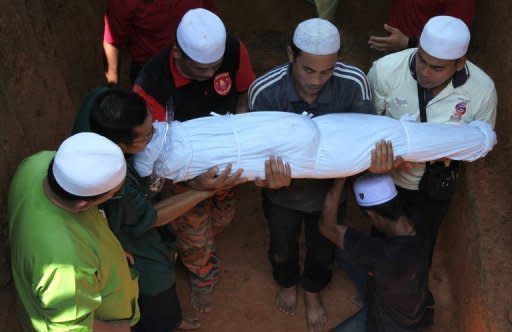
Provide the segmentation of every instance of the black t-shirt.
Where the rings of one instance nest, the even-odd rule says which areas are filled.
[[[428,285],[429,261],[429,238],[421,224],[416,224],[416,236],[400,236],[384,238],[380,237],[371,237],[349,228],[345,235],[345,252],[356,261],[372,272],[373,276],[369,281],[368,304],[369,308],[367,326],[367,331],[387,331],[391,332],[408,331],[415,331],[430,324],[432,319],[432,311],[428,306],[432,300]]]

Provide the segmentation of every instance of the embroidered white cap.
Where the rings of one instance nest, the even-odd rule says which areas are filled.
[[[419,42],[420,47],[428,54],[436,58],[444,60],[453,60],[458,59],[465,55],[468,49],[470,38],[470,32],[466,24],[461,20],[457,18],[449,16],[435,16],[426,23],[421,34]]]
[[[218,16],[206,9],[198,8],[189,10],[183,17],[177,28],[177,39],[179,46],[188,57],[197,62],[203,64],[209,64],[217,61],[224,56],[226,40],[226,30],[224,24]]]
[[[353,188],[356,200],[359,205],[363,207],[374,206],[385,203],[397,196],[397,192],[396,187],[391,177],[386,174],[368,174],[360,177],[354,182]]]
[[[316,18],[315,18],[302,21],[296,28],[293,35],[293,42],[296,47],[305,52],[316,55],[326,55],[333,54],[338,52],[341,44],[339,31],[332,23],[327,20]]]
[[[60,146],[55,155],[52,170],[56,181],[64,190],[74,195],[79,196],[88,197],[103,194],[113,189],[123,181],[126,175],[126,162],[122,151],[116,144],[104,137],[94,133],[85,132],[76,134],[66,139]]]

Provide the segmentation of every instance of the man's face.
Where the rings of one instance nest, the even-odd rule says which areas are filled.
[[[415,58],[416,73],[418,84],[425,89],[439,90],[434,92],[436,93],[443,89],[452,78],[456,71],[461,70],[465,64],[465,58],[454,60],[444,60],[436,58],[428,54],[420,48],[419,48]]]
[[[307,102],[313,102],[316,98],[323,87],[333,74],[336,62],[338,57],[337,53],[326,55],[314,55],[309,53],[303,52],[294,60],[291,48],[289,46],[288,51],[288,55],[289,59],[292,63],[292,77],[299,95]]]
[[[129,144],[120,143],[119,145],[123,152],[127,154],[135,154],[143,150],[147,144],[151,141],[154,133],[154,128],[152,124],[152,114],[148,111],[144,123],[138,126],[133,129],[134,138],[132,142]]]
[[[194,61],[182,53],[176,46],[173,52],[176,65],[181,74],[187,78],[191,80],[198,81],[205,81],[211,79],[222,64],[223,58],[209,64],[202,64]]]

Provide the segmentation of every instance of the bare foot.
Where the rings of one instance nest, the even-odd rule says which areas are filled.
[[[327,315],[324,307],[323,306],[319,292],[315,293],[305,291],[305,302],[306,316],[308,328],[308,332],[320,332],[322,328],[325,324],[327,320]]]
[[[200,322],[199,318],[196,317],[191,314],[184,314],[181,323],[177,326],[176,330],[179,331],[188,331],[195,330],[199,329],[201,325]]]
[[[206,313],[210,312],[212,310],[212,306],[211,293],[200,292],[192,290],[191,293],[191,304],[193,308],[194,309],[199,312]]]
[[[289,288],[280,288],[277,293],[275,299],[275,303],[278,309],[282,312],[290,316],[295,315],[296,311],[297,301],[297,286],[293,286]]]

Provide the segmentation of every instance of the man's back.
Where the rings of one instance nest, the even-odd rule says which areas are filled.
[[[130,273],[124,257],[122,249],[109,229],[105,218],[97,208],[74,214],[58,207],[49,200],[43,190],[43,181],[54,152],[40,152],[21,163],[12,181],[9,193],[8,211],[9,217],[9,238],[11,250],[13,276],[20,301],[25,309],[21,320],[26,330],[46,331],[58,328],[66,330],[78,328],[92,330],[93,320],[97,319],[106,321],[129,320],[135,321],[138,317],[138,312],[134,312],[136,307],[137,289],[136,280],[127,279]]]

